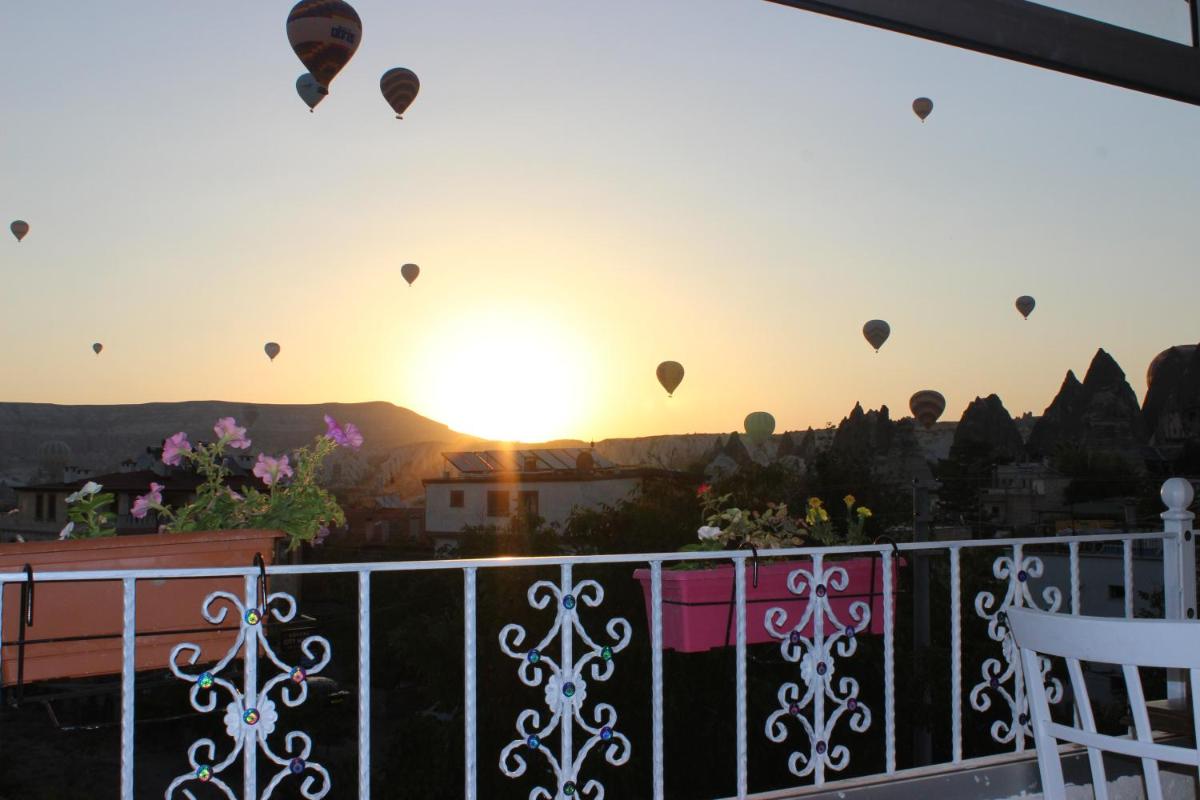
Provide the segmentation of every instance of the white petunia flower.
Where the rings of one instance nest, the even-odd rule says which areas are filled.
[[[716,540],[720,536],[722,532],[720,528],[713,526],[703,526],[698,529],[698,538],[701,540]]]
[[[92,481],[88,481],[80,490],[81,494],[88,496],[96,494],[102,490],[102,486]]]

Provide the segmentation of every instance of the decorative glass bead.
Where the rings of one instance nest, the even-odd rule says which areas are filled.
[[[844,633],[846,638],[853,639],[856,635],[857,632],[854,626],[847,626]]]
[[[857,709],[858,705],[857,699],[852,697],[847,700],[846,707],[849,711],[853,712]]]
[[[789,642],[794,645],[800,644],[802,640],[801,634],[797,631],[792,631],[789,635]]]
[[[826,597],[827,590],[824,584],[819,584],[816,588],[816,595],[819,597]]]
[[[298,757],[291,760],[289,764],[289,771],[294,775],[299,775],[305,770],[306,762],[301,758]]]
[[[527,738],[526,743],[530,748],[535,750],[539,748],[541,743],[540,738],[536,735],[531,735]]]
[[[208,782],[211,778],[213,774],[211,766],[207,765],[201,765],[196,772],[196,778],[202,782]]]
[[[796,703],[791,703],[788,708],[789,714],[795,716],[799,716],[801,711],[800,705]]]
[[[256,608],[251,608],[246,611],[245,618],[246,622],[250,625],[257,625],[261,619],[260,611]]]
[[[563,683],[562,692],[565,697],[569,698],[574,696],[576,692],[576,685],[572,682]]]
[[[249,708],[243,714],[243,720],[248,725],[254,725],[259,721],[260,717],[258,710],[253,708]]]
[[[826,742],[822,740],[817,742],[816,748],[816,752],[823,755],[826,752],[827,748]]]
[[[199,686],[204,689],[210,689],[214,683],[214,679],[211,673],[205,672],[199,677],[198,682]]]
[[[1028,713],[1022,713],[1018,718],[1019,723],[1022,725],[1028,724],[1030,719]]]
[[[540,651],[536,649],[533,649],[528,652],[527,657],[527,661],[532,664],[535,664],[539,662],[541,657]]]
[[[569,781],[564,784],[563,789],[564,795],[569,796],[573,796],[575,793],[577,788],[575,782]]]
[[[295,667],[291,670],[290,679],[297,684],[301,684],[305,682],[306,678],[306,673],[304,669],[300,667]]]
[[[828,668],[826,663],[822,661],[817,663],[816,670],[817,674],[822,676],[826,674]]]
[[[999,689],[1000,685],[1000,680],[996,677],[992,677],[989,682],[990,687],[993,689]]]
[[[563,606],[568,610],[574,609],[576,605],[576,599],[573,595],[567,594],[569,595],[564,596],[562,602]]]
[[[1020,570],[1017,576],[1019,581],[1024,582],[1028,580],[1028,575],[1026,571]]]
[[[611,661],[613,656],[613,650],[611,646],[606,646],[601,649],[600,656],[605,661]]]
[[[612,728],[608,726],[603,726],[600,731],[600,736],[601,740],[606,741],[610,741],[613,737],[613,732]]]

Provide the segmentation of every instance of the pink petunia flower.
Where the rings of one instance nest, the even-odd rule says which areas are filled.
[[[320,546],[330,534],[330,530],[328,526],[321,525],[316,533],[312,542],[313,546]]]
[[[358,428],[352,423],[348,423],[342,426],[330,415],[323,416],[327,426],[326,437],[332,440],[341,447],[347,447],[356,450],[362,446],[364,438]]]
[[[253,469],[253,474],[258,477],[268,486],[272,486],[280,480],[294,476],[290,466],[288,456],[284,455],[277,459],[260,453]]]
[[[245,436],[246,431],[245,427],[238,427],[233,417],[225,417],[219,419],[214,427],[214,431],[222,443],[236,449],[248,449],[252,443]]]
[[[162,505],[162,495],[163,485],[155,482],[150,483],[150,490],[146,495],[138,496],[135,500],[131,510],[131,515],[137,519],[144,519],[150,511]]]
[[[164,463],[169,466],[178,466],[182,463],[183,457],[183,452],[192,452],[192,446],[187,437],[186,432],[178,432],[164,441],[162,459]]]

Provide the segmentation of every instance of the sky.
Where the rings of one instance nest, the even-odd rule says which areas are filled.
[[[1200,174],[1198,108],[755,0],[613,0],[604,3],[352,0],[364,23],[362,46],[312,115],[293,92],[301,67],[283,30],[291,3],[260,0],[217,13],[214,4],[121,0],[0,2],[9,31],[0,66],[9,77],[0,125],[0,219],[29,221],[28,238],[0,240],[0,401],[123,403],[201,399],[267,403],[387,400],[475,435],[513,439],[594,438],[740,429],[747,412],[769,410],[782,430],[835,423],[857,402],[903,414],[914,390],[941,390],[954,420],[975,396],[998,393],[1013,414],[1045,409],[1069,368],[1081,376],[1098,346],[1115,355],[1140,397],[1147,363],[1166,346],[1200,340],[1194,316]],[[1186,33],[1186,3],[1065,0],[1053,4],[1177,39]],[[423,89],[401,122],[379,96],[378,77],[393,65],[416,70]],[[685,364],[685,382],[670,400],[654,380],[655,365],[670,358]],[[892,338],[875,354],[859,332],[872,317],[890,321]],[[1035,295],[1038,309],[1024,322],[1012,305],[1018,294]],[[936,105],[923,125],[909,107],[922,94]],[[423,268],[411,289],[399,276],[406,261]],[[261,351],[268,339],[283,347],[273,364]]]

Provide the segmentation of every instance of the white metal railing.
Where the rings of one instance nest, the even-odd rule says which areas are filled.
[[[971,711],[987,712],[995,701],[1005,703],[1008,714],[991,727],[992,738],[1021,752],[1030,733],[1022,674],[1006,633],[1005,607],[1028,606],[1080,614],[1080,547],[1107,542],[1122,545],[1125,616],[1133,615],[1133,543],[1162,542],[1165,616],[1193,620],[1196,612],[1195,559],[1191,485],[1176,478],[1163,485],[1164,528],[1156,532],[792,549],[759,552],[733,551],[272,566],[270,576],[355,574],[358,588],[358,798],[371,797],[371,577],[380,572],[461,572],[464,586],[464,798],[476,800],[479,768],[476,585],[479,571],[558,566],[558,581],[534,581],[526,595],[533,610],[555,609],[546,636],[526,642],[524,627],[511,623],[500,631],[499,649],[519,662],[518,677],[525,686],[542,689],[548,714],[528,708],[516,720],[517,737],[498,754],[500,771],[514,778],[525,773],[527,758],[544,758],[556,778],[554,787],[533,787],[529,800],[570,800],[574,797],[604,798],[604,786],[587,771],[588,758],[595,754],[620,767],[638,744],[620,729],[616,707],[599,702],[586,713],[589,682],[605,682],[615,671],[618,653],[631,645],[650,648],[651,724],[649,794],[657,800],[667,797],[669,778],[664,771],[663,566],[680,561],[732,562],[734,566],[736,797],[748,797],[747,575],[752,557],[793,557],[806,562],[789,574],[788,591],[809,601],[801,619],[787,620],[782,608],[768,611],[768,630],[779,642],[781,659],[799,664],[797,679],[779,688],[780,706],[766,719],[765,734],[774,742],[786,741],[789,722],[805,730],[807,744],[789,756],[791,772],[821,785],[847,766],[851,753],[834,739],[844,718],[852,731],[865,732],[879,715],[860,700],[855,680],[834,677],[838,660],[854,656],[858,636],[870,623],[871,607],[859,601],[842,619],[830,603],[846,586],[846,571],[828,558],[870,554],[882,559],[883,665],[883,736],[885,773],[896,773],[896,692],[893,560],[906,554],[948,553],[950,605],[950,712],[952,763],[963,763],[964,681],[961,584],[963,552],[998,550],[991,572],[1006,586],[1002,598],[985,589],[975,595],[974,608],[996,645],[996,655],[985,660],[967,698]],[[309,760],[313,743],[306,732],[288,731],[281,753],[270,738],[286,710],[305,701],[307,676],[320,671],[332,658],[328,641],[316,635],[303,640],[304,664],[288,664],[275,654],[262,632],[262,613],[286,622],[297,612],[295,599],[280,591],[262,601],[258,568],[100,570],[36,573],[37,582],[121,580],[124,598],[121,745],[121,798],[134,798],[136,600],[139,581],[240,575],[245,581],[243,597],[219,591],[206,598],[202,613],[207,622],[219,625],[232,609],[242,618],[236,643],[217,664],[200,673],[190,671],[201,649],[183,642],[172,652],[170,669],[190,684],[190,700],[197,711],[217,711],[220,690],[229,696],[224,718],[232,750],[219,761],[217,743],[203,738],[189,748],[190,769],[165,788],[165,797],[192,796],[185,786],[192,781],[209,782],[230,798],[239,798],[229,781],[237,759],[242,760],[242,798],[268,798],[287,775],[300,776],[302,797],[325,798],[335,782],[355,783]],[[651,600],[648,641],[634,641],[629,621],[615,617],[595,636],[580,623],[576,604],[596,608],[604,602],[604,589],[596,580],[574,580],[576,565],[649,564]],[[1043,561],[1026,548],[1068,546],[1068,608],[1063,608],[1062,587],[1048,586],[1035,596],[1029,582],[1043,575]],[[3,622],[3,584],[25,581],[23,573],[0,573],[0,626]],[[259,794],[259,762],[270,764],[276,773]],[[240,686],[221,675],[238,658],[242,664]],[[1183,684],[1177,677],[1169,682],[1170,696],[1182,696]],[[259,666],[277,672],[260,685]]]

